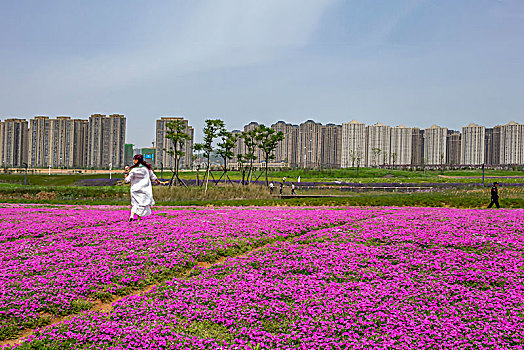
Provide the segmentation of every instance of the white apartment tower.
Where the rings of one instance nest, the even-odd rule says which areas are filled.
[[[500,164],[509,165],[524,164],[524,124],[520,124],[515,122],[511,122],[500,126]]]
[[[441,165],[446,164],[446,150],[447,128],[440,127],[436,125],[433,125],[429,128],[424,130],[424,163],[427,165]]]
[[[172,140],[166,137],[168,131],[167,124],[174,121],[182,121],[185,127],[184,132],[189,135],[190,139],[184,142],[182,149],[184,153],[180,160],[179,168],[188,168],[192,166],[193,147],[194,131],[193,127],[189,125],[188,120],[180,116],[174,116],[172,117],[163,117],[156,121],[156,156],[155,165],[158,169],[162,166],[165,168],[173,168],[175,163],[173,156],[166,152],[172,150],[173,144]]]
[[[322,127],[321,146],[321,166],[329,168],[341,168],[341,151],[342,129],[341,125],[331,124],[331,123]]]
[[[30,167],[69,167],[85,167],[87,135],[87,120],[72,119],[69,117],[57,117],[55,120],[45,116],[37,116],[29,121],[29,132],[28,163]]]
[[[254,155],[256,158],[253,163],[257,163],[260,164],[265,160],[264,157],[264,153],[257,147],[256,147]],[[257,122],[250,122],[250,123],[244,126],[244,132],[246,133],[255,130],[261,125]],[[247,148],[245,144],[244,140],[242,140],[244,145],[243,154],[247,154]]]
[[[296,152],[298,141],[298,126],[283,122],[284,121],[280,121],[270,126],[271,128],[277,132],[281,131],[284,135],[284,139],[280,141],[275,151],[275,158],[273,161],[287,167],[296,166],[297,162],[296,156]]]
[[[27,161],[28,129],[28,123],[26,119],[11,118],[1,122],[0,130],[0,155],[2,166],[7,167],[21,167]]]
[[[232,151],[233,151],[233,157],[232,162],[235,163],[238,159],[237,157],[240,153],[240,155],[244,155],[244,147],[245,149],[244,141],[241,136],[242,136],[242,131],[240,130],[233,130],[232,133],[236,138],[236,144]]]
[[[366,154],[366,166],[377,166],[389,164],[390,150],[391,127],[380,123],[379,123],[365,127],[367,131]]]
[[[52,133],[51,128],[51,122],[49,117],[41,116],[37,116],[29,121],[29,132],[28,163],[30,167],[47,167],[50,156],[51,144],[50,140],[51,140],[50,134]]]
[[[410,165],[412,161],[413,132],[413,128],[402,126],[404,125],[399,125],[399,126],[391,128],[391,137],[390,164],[395,165]]]
[[[366,127],[364,123],[361,123],[353,119],[351,122],[342,124],[341,166],[343,168],[358,166],[365,166],[366,146]]]
[[[322,166],[321,162],[322,158],[322,131],[323,127],[321,123],[317,123],[312,120],[309,120],[299,125],[299,134],[297,154],[298,166],[305,168],[318,168]]]
[[[89,117],[86,166],[96,168],[107,168],[111,165],[114,168],[122,168],[124,165],[125,134],[126,130],[126,119],[124,115],[114,114],[109,116],[98,114],[94,114]]]
[[[461,164],[466,165],[481,165],[484,163],[485,155],[485,127],[472,123],[469,124],[469,125],[462,128],[461,149]]]

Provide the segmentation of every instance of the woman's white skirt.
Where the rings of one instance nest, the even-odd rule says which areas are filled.
[[[149,205],[145,206],[141,206],[135,205],[132,207],[132,211],[137,215],[141,217],[145,217],[151,215],[151,206]]]

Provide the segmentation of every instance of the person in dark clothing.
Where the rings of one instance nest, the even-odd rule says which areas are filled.
[[[498,200],[499,199],[498,192],[498,183],[496,182],[494,182],[492,187],[491,190],[491,201],[488,207],[489,208],[490,208],[495,204],[497,208],[501,208],[500,207]]]
[[[281,183],[280,186],[279,191],[281,196],[283,193],[283,183]]]

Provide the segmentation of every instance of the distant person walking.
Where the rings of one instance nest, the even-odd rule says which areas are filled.
[[[155,203],[153,197],[151,181],[155,181],[158,184],[163,184],[152,171],[152,166],[144,161],[142,155],[135,155],[133,159],[133,165],[125,168],[125,183],[131,183],[131,204],[132,206],[130,216],[128,221],[130,222],[135,220],[135,215],[140,219],[151,214],[151,208]]]
[[[283,188],[284,184],[282,182],[280,185],[279,192],[281,196],[283,193]]]
[[[274,186],[275,185],[271,182],[269,185],[270,194],[273,194]]]
[[[490,208],[495,204],[497,208],[500,208],[499,201],[498,203],[499,198],[498,191],[498,182],[494,182],[492,187],[491,190],[491,201],[489,205],[488,204],[488,208]]]
[[[291,188],[291,193],[292,195],[296,195],[295,189],[295,185],[296,184],[292,183]]]

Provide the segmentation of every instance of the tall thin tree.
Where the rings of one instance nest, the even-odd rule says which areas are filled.
[[[207,161],[206,172],[205,189],[205,193],[207,193],[208,184],[209,180],[211,166],[210,162],[210,158],[213,152],[213,141],[225,127],[225,125],[223,121],[219,119],[209,119],[205,121],[206,125],[203,130],[204,138],[203,136],[202,148],[203,154]]]
[[[398,156],[397,152],[392,152],[391,155],[392,164],[392,168],[391,175],[393,175],[393,169],[395,166],[396,162],[398,158]]]
[[[167,139],[171,140],[170,144],[168,149],[164,149],[165,152],[169,154],[173,158],[174,162],[173,167],[173,173],[170,182],[171,187],[173,183],[173,178],[175,181],[175,186],[179,183],[185,185],[184,182],[180,179],[179,175],[180,159],[185,155],[184,148],[186,141],[192,140],[190,136],[186,131],[186,126],[182,120],[175,120],[167,123],[166,126],[167,129],[166,136]]]
[[[380,154],[383,151],[380,148],[376,147],[372,149],[374,157],[375,167],[378,167],[379,158]]]
[[[193,156],[196,158],[194,159],[198,159],[196,166],[197,186],[200,186],[199,177],[199,172],[201,164],[201,157],[203,150],[203,144],[199,143],[195,143],[193,146],[193,151],[197,154]]]
[[[241,172],[242,176],[241,184],[244,185],[245,183],[245,178],[246,168],[245,170],[246,161],[245,156],[242,154],[237,154],[237,161],[238,167]]]
[[[217,150],[214,152],[223,159],[223,172],[219,180],[219,182],[223,175],[225,183],[229,179],[230,183],[231,181],[227,174],[227,162],[233,158],[234,154],[233,150],[236,146],[237,138],[235,134],[224,129],[220,130],[218,135],[220,138],[220,142],[217,143]]]
[[[247,177],[248,181],[248,185],[251,181],[253,170],[253,164],[257,157],[255,154],[258,146],[257,136],[259,132],[258,127],[253,130],[242,132],[241,136],[244,141],[246,152],[244,158],[249,164]]]
[[[276,132],[275,130],[268,127],[262,124],[258,128],[258,133],[256,137],[259,145],[259,149],[263,152],[264,156],[265,164],[265,172],[266,186],[269,186],[268,175],[268,169],[269,161],[275,158],[274,152],[278,145],[278,143],[284,139],[284,135],[282,131]]]

